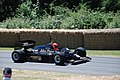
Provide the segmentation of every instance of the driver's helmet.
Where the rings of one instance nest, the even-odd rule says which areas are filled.
[[[55,50],[60,50],[58,48],[58,44],[56,43],[52,43],[52,48]]]

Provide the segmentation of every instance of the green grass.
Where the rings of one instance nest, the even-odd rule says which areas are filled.
[[[113,56],[120,57],[120,50],[87,50],[87,54],[90,56]]]
[[[13,50],[13,48],[9,47],[0,47],[0,50]]]
[[[86,50],[88,56],[105,56],[116,57],[120,57],[120,50]],[[71,49],[71,51],[74,51],[74,49]]]

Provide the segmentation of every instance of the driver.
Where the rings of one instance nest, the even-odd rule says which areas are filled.
[[[56,43],[52,43],[52,48],[55,50],[60,50],[58,48],[58,44]]]

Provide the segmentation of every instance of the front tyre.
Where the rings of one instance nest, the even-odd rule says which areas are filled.
[[[74,54],[76,54],[80,56],[81,57],[86,57],[86,50],[82,47],[78,47],[74,52]]]
[[[60,65],[64,66],[68,64],[66,59],[64,55],[58,54],[57,53],[54,57],[54,61],[56,65]]]
[[[13,51],[11,56],[13,61],[16,63],[20,63],[25,62],[25,55],[24,51],[23,51],[17,50],[19,51]]]

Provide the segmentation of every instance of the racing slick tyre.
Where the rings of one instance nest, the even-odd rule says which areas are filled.
[[[54,61],[56,65],[59,65],[64,66],[68,65],[67,61],[64,55],[60,54],[56,54],[54,57]]]
[[[13,51],[11,56],[13,61],[16,63],[20,63],[25,62],[25,55],[24,51],[18,50],[14,51]]]
[[[80,56],[81,57],[86,57],[86,50],[82,47],[78,47],[74,52],[74,54],[76,54]]]

